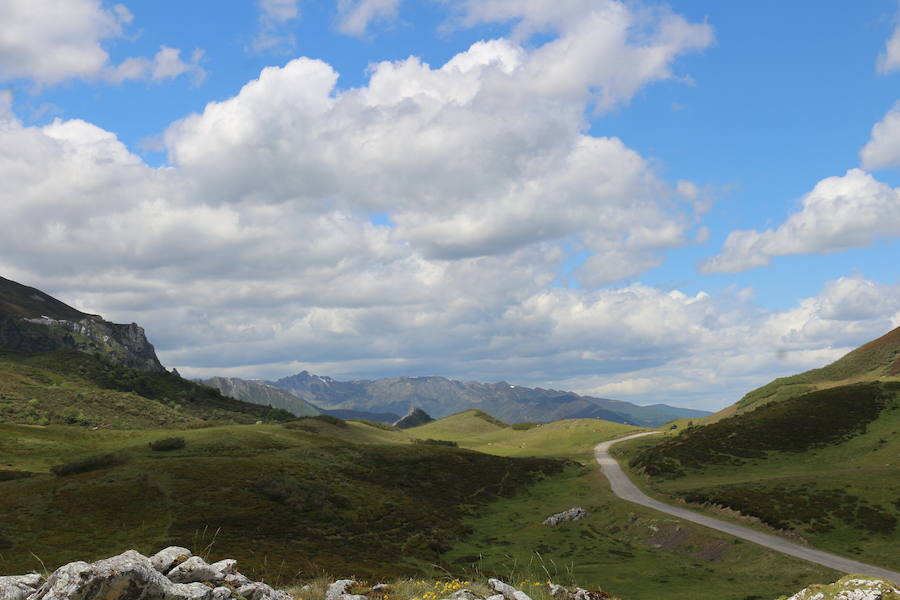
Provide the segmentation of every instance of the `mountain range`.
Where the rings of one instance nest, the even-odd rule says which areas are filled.
[[[303,372],[264,384],[286,391],[324,411],[348,410],[403,415],[416,406],[438,419],[467,409],[478,409],[511,423],[522,422],[547,422],[569,418],[597,418],[619,423],[655,427],[679,418],[700,418],[710,414],[704,411],[674,407],[663,404],[640,406],[624,401],[584,396],[567,391],[519,386],[503,382],[494,383],[464,382],[439,376],[407,377],[344,381]]]

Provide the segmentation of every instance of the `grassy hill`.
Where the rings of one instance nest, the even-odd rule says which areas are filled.
[[[740,401],[708,418],[712,421],[749,411],[765,404],[798,396],[812,391],[867,381],[900,381],[900,326],[883,336],[852,351],[840,359],[826,366],[788,377],[780,378],[745,395]]]
[[[900,568],[900,556],[896,552],[900,528],[900,382],[875,381],[826,388],[761,404],[755,409],[706,425],[688,428],[660,439],[646,439],[623,443],[622,455],[630,460],[631,468],[656,494],[707,506],[712,512],[763,527],[782,530],[824,549],[894,569]]]
[[[488,453],[506,456],[539,456],[568,458],[590,465],[593,460],[593,447],[600,441],[624,435],[630,432],[640,431],[642,428],[594,419],[566,419],[545,424],[531,423],[509,425],[479,410],[468,410],[406,431],[409,435],[421,438],[455,441],[462,447]]]
[[[105,428],[194,427],[212,423],[254,423],[258,421],[291,419],[292,415],[269,407],[244,402],[223,396],[218,391],[184,379],[172,373],[144,371],[112,365],[92,354],[78,351],[62,351],[39,353],[0,351],[0,423],[44,424],[67,424]]]

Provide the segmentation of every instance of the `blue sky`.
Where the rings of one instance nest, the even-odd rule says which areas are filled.
[[[226,3],[213,12],[207,3],[14,0],[0,12],[0,126],[0,174],[11,185],[0,193],[0,219],[16,233],[0,244],[0,272],[115,320],[143,323],[165,362],[186,374],[276,377],[303,369],[339,378],[426,374],[554,387],[637,401],[719,408],[771,378],[823,364],[900,324],[900,193],[900,39],[897,2],[742,3],[713,1],[620,3],[609,0],[520,1],[270,0]]]

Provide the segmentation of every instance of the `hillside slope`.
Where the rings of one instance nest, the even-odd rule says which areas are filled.
[[[95,353],[111,363],[126,367],[155,372],[166,371],[157,358],[154,348],[147,339],[142,328],[136,324],[118,324],[105,321],[102,317],[81,312],[37,289],[0,277],[0,349],[30,352],[44,352],[60,350],[74,350]]]
[[[755,520],[768,527],[788,531],[824,549],[896,570],[900,565],[900,556],[896,552],[900,526],[900,382],[875,381],[827,388],[769,403],[714,423],[686,429],[679,435],[668,435],[664,440],[640,440],[625,451],[633,471],[648,478],[651,489],[661,495],[702,505],[722,507]]]
[[[827,366],[784,378],[779,378],[764,386],[748,393],[740,401],[711,417],[712,420],[752,410],[764,404],[800,395],[811,391],[859,382],[881,380],[897,380],[900,376],[900,326],[877,339],[867,343]]]
[[[76,351],[35,353],[0,351],[0,423],[19,423],[35,425],[66,424],[106,428],[167,427],[190,427],[213,423],[252,423],[262,421],[290,419],[292,415],[283,411],[226,397],[216,390],[184,379],[173,373],[145,371],[112,365],[92,354]]]
[[[680,417],[702,417],[710,413],[661,405],[645,407],[622,401],[584,396],[564,391],[518,386],[503,382],[496,383],[464,382],[437,376],[388,378],[375,380],[340,381],[304,372],[269,383],[326,410],[359,410],[403,414],[417,406],[438,419],[467,409],[478,409],[509,422],[549,422],[566,418],[597,418],[620,423],[654,427]]]

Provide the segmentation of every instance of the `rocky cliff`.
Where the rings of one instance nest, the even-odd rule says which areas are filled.
[[[119,324],[108,322],[98,315],[84,313],[73,308],[39,290],[0,277],[0,349],[30,352],[45,352],[59,350],[75,350],[94,353],[113,364],[147,371],[160,372],[166,371],[156,356],[154,346],[148,341],[142,328],[136,324]]]

